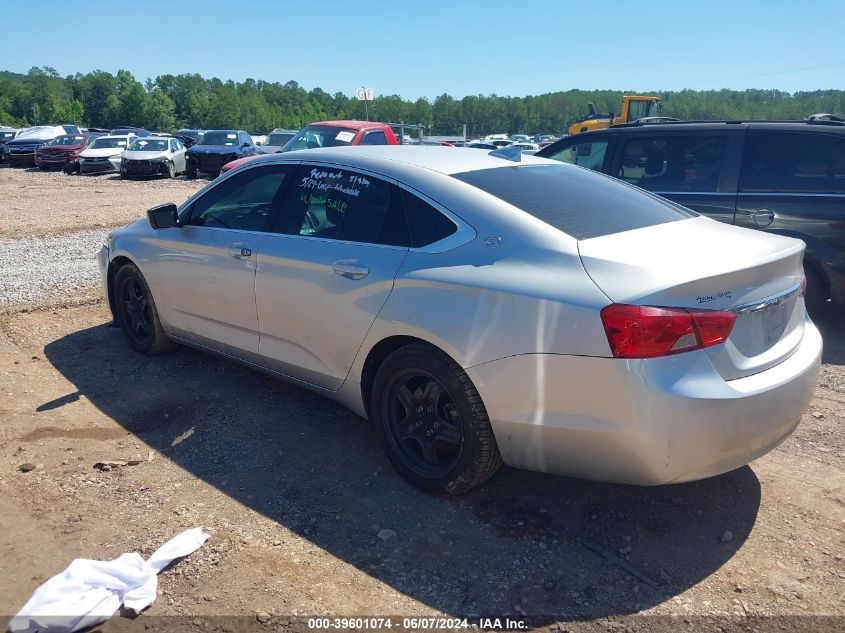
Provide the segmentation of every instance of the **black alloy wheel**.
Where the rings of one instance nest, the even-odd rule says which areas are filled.
[[[117,272],[114,283],[113,292],[115,315],[118,324],[121,328],[130,346],[136,351],[143,354],[152,355],[168,351],[177,345],[167,337],[161,325],[153,298],[145,281],[135,264],[125,264]]]
[[[390,434],[390,441],[397,451],[397,455],[409,469],[426,478],[441,477],[453,468],[460,457],[463,445],[463,428],[459,412],[452,397],[441,383],[431,375],[414,370],[408,370],[393,377],[388,387],[386,416]]]
[[[459,494],[477,486],[495,473],[502,461],[485,406],[469,376],[454,360],[438,348],[420,342],[408,344],[390,353],[378,366],[369,389],[369,409],[371,418],[377,426],[383,447],[394,468],[413,485],[429,492]]]

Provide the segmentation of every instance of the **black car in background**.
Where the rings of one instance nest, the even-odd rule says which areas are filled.
[[[6,160],[5,155],[6,148],[5,147],[7,142],[15,138],[18,130],[10,128],[8,129],[0,129],[0,164]]]
[[[209,130],[203,133],[201,142],[189,148],[186,153],[186,178],[196,178],[198,173],[203,173],[213,178],[218,175],[223,165],[237,159],[251,156],[257,153],[257,148],[249,134],[245,131],[235,130]]]
[[[564,138],[538,151],[537,156],[569,162],[607,174],[662,196],[719,221],[798,238],[807,244],[804,262],[807,284],[807,310],[816,316],[830,302],[841,307],[845,302],[845,123],[810,118],[806,121],[767,121],[679,122],[652,124],[630,123]]]

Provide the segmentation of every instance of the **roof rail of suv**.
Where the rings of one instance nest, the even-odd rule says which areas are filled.
[[[681,120],[645,121],[638,120],[632,122],[616,124],[609,127],[614,128],[620,128],[639,127],[649,125],[668,125],[707,124],[720,123],[728,125],[733,124],[762,123],[784,123],[816,125],[835,126],[841,127],[845,126],[845,121],[834,115],[813,115],[805,119],[783,119],[779,120],[769,119],[713,120]],[[819,118],[820,116],[829,117],[831,118]]]

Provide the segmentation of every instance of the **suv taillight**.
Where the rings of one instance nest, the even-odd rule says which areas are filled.
[[[736,314],[728,311],[698,310],[692,309],[612,304],[601,309],[601,318],[614,358],[651,358],[669,355],[720,344],[729,336],[736,319]]]

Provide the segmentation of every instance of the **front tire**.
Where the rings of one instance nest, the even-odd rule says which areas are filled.
[[[133,264],[126,264],[118,270],[114,284],[114,302],[116,319],[130,346],[136,351],[145,355],[154,355],[163,353],[176,347],[175,343],[166,337],[161,324],[154,301],[148,286],[138,268]]]
[[[163,175],[167,178],[172,179],[176,177],[176,171],[175,166],[172,162],[168,162],[165,167],[165,170]]]
[[[197,173],[196,168],[190,165],[187,165],[185,175],[187,179],[196,179],[197,175]]]
[[[375,377],[371,394],[370,410],[379,430],[383,446],[391,462],[398,472],[415,486],[430,492],[458,494],[477,486],[494,474],[502,462],[485,407],[471,380],[458,364],[441,351],[425,344],[412,344],[396,350],[382,363]]]

